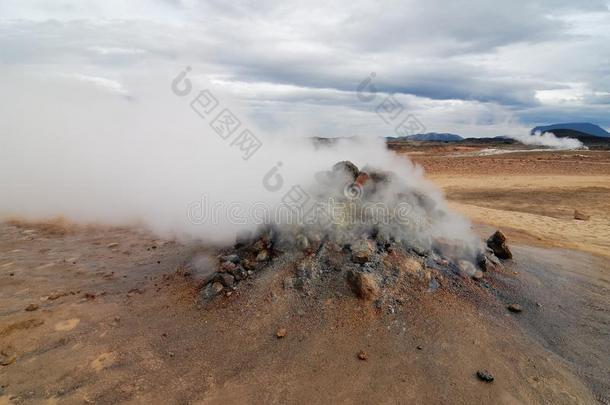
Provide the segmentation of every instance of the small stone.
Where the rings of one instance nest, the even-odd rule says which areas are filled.
[[[357,355],[360,360],[365,361],[368,359],[368,354],[364,351],[360,351]]]
[[[419,345],[415,347],[417,348],[415,349],[419,350],[423,350],[423,347],[420,345]]]
[[[372,274],[353,271],[347,272],[347,280],[355,294],[360,298],[366,300],[372,300],[378,296],[380,291],[378,283],[376,279]]]
[[[268,252],[267,250],[263,250],[259,252],[256,258],[257,263],[258,262],[262,262],[268,260],[269,256]]]
[[[55,292],[51,294],[46,298],[49,300],[55,300],[61,297],[67,296],[69,294],[66,292]]]
[[[223,283],[217,282],[213,282],[211,285],[212,290],[216,293],[220,293],[223,289],[224,288],[222,284]]]
[[[4,366],[8,366],[12,364],[16,360],[16,356],[7,353],[3,350],[4,351],[0,351],[0,365]]]
[[[310,248],[310,244],[309,241],[306,236],[305,236],[301,234],[296,237],[296,241],[297,245],[300,250],[306,250]]]
[[[218,273],[215,277],[215,281],[219,282],[225,287],[232,287],[235,282],[235,278],[230,274],[226,273]]]
[[[481,380],[489,383],[493,381],[494,381],[494,377],[489,371],[485,370],[481,370],[477,371],[477,377]]]
[[[221,270],[224,271],[231,273],[237,268],[237,266],[234,262],[230,261],[226,261],[221,264]]]
[[[373,254],[374,250],[372,242],[367,240],[359,241],[352,245],[352,260],[356,263],[363,264],[369,262],[372,254]]]
[[[248,259],[244,259],[241,261],[241,265],[249,272],[254,269],[255,269],[255,265],[249,260]]]
[[[248,273],[242,266],[238,265],[236,267],[231,273],[235,278],[238,281],[245,279],[250,276],[249,275]]]
[[[107,248],[111,249],[117,247],[118,247],[119,244],[115,242],[111,243],[110,242],[107,246]]]
[[[285,328],[279,328],[276,333],[276,337],[279,339],[283,338],[285,337],[287,333],[287,329]]]
[[[522,311],[523,309],[520,304],[514,303],[507,305],[507,309],[512,312],[517,313],[523,312]]]
[[[235,264],[239,264],[240,260],[240,257],[236,254],[233,254],[226,256],[224,259],[227,261],[231,262]]]
[[[259,252],[265,249],[266,248],[266,244],[264,240],[262,239],[257,240],[252,246],[253,251],[255,252]]]
[[[25,310],[29,312],[34,311],[38,309],[39,309],[39,305],[34,303],[32,303],[27,306],[26,306]]]
[[[577,210],[575,210],[574,213],[574,219],[583,221],[587,221],[590,219],[590,215],[587,215]]]
[[[469,277],[473,277],[476,272],[477,272],[477,268],[470,261],[464,260],[459,260],[458,262],[458,266],[463,277],[464,276]]]
[[[475,280],[479,280],[483,278],[483,272],[480,270],[476,270],[472,277]]]

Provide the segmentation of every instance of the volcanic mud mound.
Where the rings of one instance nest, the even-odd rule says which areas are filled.
[[[324,290],[339,294],[352,294],[379,307],[392,308],[414,292],[432,292],[440,288],[458,291],[478,283],[486,283],[485,272],[501,270],[502,264],[494,252],[499,251],[493,242],[498,238],[490,238],[490,247],[484,247],[482,243],[471,235],[469,227],[454,229],[445,225],[456,221],[454,215],[444,207],[444,202],[429,194],[427,190],[402,183],[396,173],[378,171],[371,168],[359,169],[348,160],[334,164],[332,170],[315,174],[316,186],[311,193],[316,203],[307,213],[295,212],[298,222],[278,222],[262,226],[258,232],[238,236],[234,247],[221,250],[216,263],[207,263],[213,270],[202,271],[196,260],[190,264],[187,273],[195,278],[199,284],[201,302],[209,303],[220,297],[230,295],[247,280],[262,272],[288,269],[283,284],[285,288],[311,295],[323,294]],[[331,200],[334,205],[320,203]],[[504,238],[501,245],[508,249]]]

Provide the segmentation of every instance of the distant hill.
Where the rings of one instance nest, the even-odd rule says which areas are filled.
[[[538,132],[545,133],[550,132],[559,137],[571,137],[578,138],[582,137],[587,138],[592,136],[597,137],[602,137],[606,138],[610,137],[610,133],[597,125],[589,123],[566,123],[562,124],[556,124],[544,126],[537,126],[531,130],[531,134]]]
[[[417,134],[408,136],[398,137],[392,137],[386,138],[392,140],[400,140],[421,141],[444,142],[458,142],[464,139],[460,136],[455,134],[445,133],[425,133],[423,134]]]

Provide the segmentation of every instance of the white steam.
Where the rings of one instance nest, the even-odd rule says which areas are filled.
[[[564,137],[560,138],[549,132],[543,133],[537,132],[534,134],[528,135],[522,134],[512,135],[508,135],[509,137],[518,141],[526,145],[546,146],[552,148],[566,150],[583,148],[583,143],[579,140],[574,138]]]
[[[251,207],[276,207],[293,186],[310,186],[316,172],[328,170],[339,160],[351,160],[361,168],[367,165],[399,174],[402,184],[419,190],[427,195],[445,212],[444,219],[430,230],[431,236],[474,243],[475,239],[467,220],[447,210],[441,193],[424,179],[421,169],[388,151],[383,141],[376,139],[338,142],[332,147],[316,148],[310,140],[263,133],[250,122],[246,113],[216,90],[212,91],[221,104],[219,108],[229,107],[248,129],[262,141],[262,147],[247,161],[236,146],[218,136],[208,125],[213,117],[200,118],[189,104],[209,84],[191,72],[192,92],[182,97],[171,92],[170,84],[178,72],[170,70],[164,74],[121,78],[121,93],[100,89],[94,81],[72,80],[65,76],[24,75],[20,72],[1,76],[0,82],[4,92],[14,96],[0,100],[0,218],[15,216],[37,219],[61,216],[77,222],[115,224],[141,224],[161,235],[220,243],[232,243],[237,233],[255,228]]]

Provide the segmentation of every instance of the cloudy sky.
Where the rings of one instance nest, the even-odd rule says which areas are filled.
[[[390,94],[429,131],[481,136],[520,133],[537,124],[579,121],[589,121],[610,128],[610,0],[523,0],[492,2],[487,0],[455,1],[290,1],[102,0],[1,0],[0,5],[0,73],[74,82],[117,97],[117,102],[133,103],[138,101],[137,87],[130,82],[138,73],[156,70],[175,74],[186,65],[249,106],[250,117],[264,129],[290,134],[330,136],[367,135],[382,136],[393,135],[394,128],[374,113],[377,106]],[[374,71],[375,99],[364,103],[357,96],[357,87]],[[10,99],[11,93],[3,90],[0,98]]]

